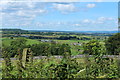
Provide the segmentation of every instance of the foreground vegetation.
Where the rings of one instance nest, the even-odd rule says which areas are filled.
[[[111,78],[115,79],[120,77],[119,72],[120,66],[119,68],[120,62],[119,64],[120,60],[116,58],[103,58],[102,55],[96,55],[90,58],[86,56],[87,57],[80,58],[76,58],[74,59],[70,58],[70,54],[68,52],[64,53],[64,54],[62,59],[50,58],[49,57],[38,60],[33,60],[31,59],[27,60],[22,58],[21,60],[19,55],[17,60],[11,61],[9,58],[9,56],[6,56],[6,58],[4,58],[5,61],[2,66],[2,77],[5,78],[46,78],[44,79],[52,78],[56,78],[61,80],[65,79],[74,78],[87,78],[87,80],[90,78]],[[24,63],[22,62],[27,61]]]

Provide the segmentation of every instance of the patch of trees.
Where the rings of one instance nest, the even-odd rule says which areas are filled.
[[[49,37],[37,36],[29,36],[29,39],[52,39],[65,40],[70,40],[75,39],[79,40],[79,38],[75,36],[66,36],[54,37]],[[85,38],[84,37],[84,39],[85,39]],[[86,37],[86,39],[87,39],[87,38]]]
[[[2,47],[3,51],[4,49],[9,53],[10,57],[14,57],[14,56],[19,54],[17,54],[19,50],[20,53],[22,53],[23,49],[27,47],[26,42],[27,40],[23,38],[19,38],[14,41],[12,41],[10,45],[6,46],[5,47],[4,43],[2,43]]]
[[[105,43],[106,49],[108,54],[112,54],[116,55],[120,54],[120,33],[118,33],[114,35],[108,38],[109,39],[105,41]]]
[[[84,45],[83,47],[84,49],[83,53],[85,54],[94,55],[102,54],[103,56],[103,54],[108,55],[119,55],[120,53],[120,33],[118,33],[110,37],[105,41],[105,45],[101,44],[100,42],[96,40],[92,40],[85,44]]]
[[[31,45],[27,45],[26,42],[27,40],[24,38],[18,38],[17,40],[10,42],[12,43],[8,46],[5,46],[3,43],[2,49],[6,49],[8,53],[9,53],[11,57],[15,57],[14,56],[19,54],[17,54],[19,50],[20,53],[22,53],[24,48],[31,48],[32,52],[33,50],[33,55],[35,56],[39,56],[39,55],[43,56],[56,55],[63,55],[64,52],[68,52],[71,53],[71,50],[69,45],[68,44],[64,44],[50,43],[42,43]]]
[[[66,40],[77,39],[77,40],[80,39],[75,36],[61,36],[57,39],[64,40]]]
[[[81,37],[80,40],[91,40],[91,38],[85,37]]]
[[[28,33],[28,31],[27,30],[15,29],[1,29],[3,35],[4,34],[17,34]]]
[[[52,39],[65,40],[91,40],[91,38],[85,37],[78,38],[77,36],[66,36],[54,37],[48,37],[36,36],[29,36],[29,39]]]
[[[57,37],[49,37],[37,36],[30,36],[27,38],[32,39],[57,39]]]
[[[96,40],[92,40],[90,41],[83,46],[84,50],[83,53],[85,54],[94,55],[98,55],[103,54],[101,55],[105,54],[105,50],[104,46],[103,46],[99,43],[100,42]]]
[[[64,52],[68,52],[71,53],[70,46],[67,44],[56,44],[52,43],[50,44],[44,43],[40,43],[42,44],[37,44],[30,46],[30,47],[34,54],[32,55],[36,56],[40,56],[38,55],[44,56],[57,55],[63,55]]]

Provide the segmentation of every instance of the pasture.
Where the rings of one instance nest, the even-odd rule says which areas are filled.
[[[10,45],[11,42],[16,40],[18,38],[11,39],[7,37],[8,38],[2,38],[2,43],[6,46]],[[29,45],[36,44],[40,43],[40,41],[31,39],[25,39],[27,40],[26,44]]]

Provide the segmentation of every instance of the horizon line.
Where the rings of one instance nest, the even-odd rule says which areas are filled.
[[[44,29],[40,30],[34,29],[26,29],[14,28],[0,28],[1,29],[15,29],[26,30],[31,31],[29,30],[38,31],[79,31],[77,30],[48,30]],[[83,32],[84,31],[104,31],[102,30],[78,30]],[[119,33],[119,29],[117,30],[103,30],[106,31],[118,31]]]

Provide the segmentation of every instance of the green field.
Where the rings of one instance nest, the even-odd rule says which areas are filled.
[[[6,46],[10,45],[11,42],[16,40],[17,38],[12,39],[8,38],[2,38],[2,43]],[[26,44],[28,45],[37,44],[41,42],[37,40],[27,39],[26,38],[27,42]]]

